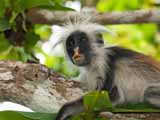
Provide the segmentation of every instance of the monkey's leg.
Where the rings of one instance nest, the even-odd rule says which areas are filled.
[[[145,91],[144,96],[144,100],[155,107],[156,107],[160,108],[160,86],[154,86],[147,88]]]
[[[84,111],[83,102],[83,98],[81,97],[80,99],[70,102],[67,103],[63,105],[59,111],[57,116],[55,120],[65,120],[69,117],[73,115],[79,114],[80,113]]]

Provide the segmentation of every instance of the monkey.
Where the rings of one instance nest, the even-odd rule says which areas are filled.
[[[86,21],[77,21],[75,22],[71,22],[63,26],[63,30],[62,34],[60,38],[64,46],[65,53],[67,58],[71,64],[79,69],[81,73],[80,80],[87,84],[88,91],[99,90],[104,90],[108,91],[110,99],[114,107],[115,106],[121,105],[129,103],[141,103],[146,102],[150,104],[155,107],[160,108],[160,63],[151,57],[138,52],[117,46],[112,46],[106,47],[103,40],[102,33],[107,32],[111,32],[107,28],[101,25],[94,22]],[[56,120],[65,120],[69,117],[80,113],[84,111],[83,102],[83,96],[78,99],[74,101],[64,104],[60,109],[56,117]]]

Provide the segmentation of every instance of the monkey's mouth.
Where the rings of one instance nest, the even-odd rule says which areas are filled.
[[[82,54],[80,54],[72,57],[73,63],[79,66],[82,66],[86,64],[85,56]]]

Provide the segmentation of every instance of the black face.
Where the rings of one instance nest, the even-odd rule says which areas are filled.
[[[89,39],[85,33],[80,31],[76,31],[74,32],[67,38],[66,45],[67,51],[70,58],[73,63],[79,66],[82,66],[89,65],[91,61],[92,55],[93,57],[91,47],[89,43]]]

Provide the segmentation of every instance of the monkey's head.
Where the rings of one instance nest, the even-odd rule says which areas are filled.
[[[88,65],[91,63],[91,60],[94,55],[90,42],[90,38],[89,37],[85,32],[78,30],[76,31],[75,31],[69,35],[66,41],[66,49],[69,56],[69,57],[74,64],[79,66],[83,66]]]
[[[74,64],[77,66],[87,66],[94,62],[95,57],[102,53],[103,53],[103,50],[100,49],[104,49],[104,44],[102,36],[102,32],[108,32],[108,30],[104,27],[100,25],[95,23],[91,23],[87,21],[79,21],[75,23],[70,23],[64,26],[64,32],[61,38],[63,39],[66,53],[69,58],[72,62]]]

